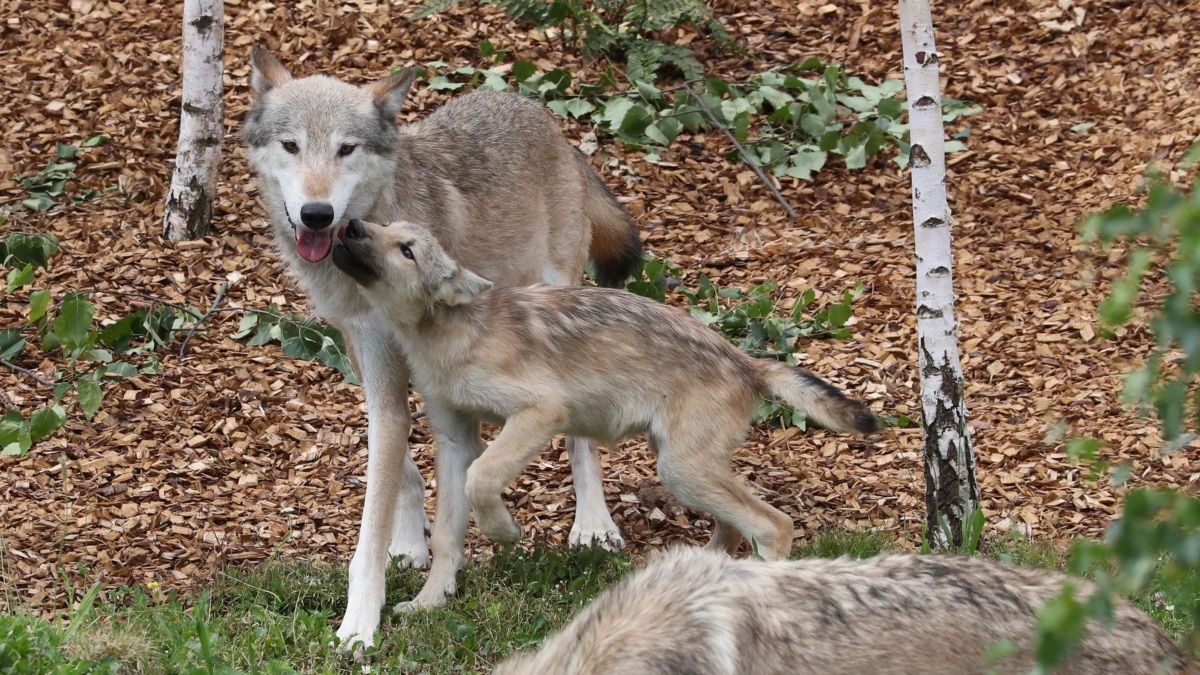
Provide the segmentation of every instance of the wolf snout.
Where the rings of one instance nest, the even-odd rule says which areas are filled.
[[[340,237],[344,240],[362,239],[366,237],[366,231],[360,219],[351,219],[340,233]]]
[[[308,202],[301,207],[300,214],[300,219],[305,226],[311,229],[320,230],[328,227],[333,223],[335,214],[334,208],[331,204],[323,202]]]

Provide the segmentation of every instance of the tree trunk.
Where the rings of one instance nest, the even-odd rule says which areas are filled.
[[[185,0],[183,14],[182,78],[183,82],[181,119],[176,161],[170,189],[164,209],[163,236],[173,240],[195,239],[210,233],[223,133],[223,0]]]
[[[932,547],[941,548],[951,544],[959,548],[963,543],[964,525],[979,506],[979,489],[976,479],[975,460],[967,428],[962,371],[958,351],[952,275],[951,218],[946,199],[944,138],[937,55],[934,40],[929,0],[900,0],[900,20],[911,134],[910,154],[916,251],[916,284],[921,401],[925,439],[926,538]]]

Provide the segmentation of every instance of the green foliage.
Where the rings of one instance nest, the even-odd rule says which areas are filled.
[[[790,309],[781,309],[776,298],[777,285],[769,280],[745,291],[735,288],[720,288],[705,275],[699,275],[696,288],[686,288],[679,285],[680,269],[646,255],[626,287],[628,291],[665,303],[668,291],[679,292],[684,298],[691,316],[724,336],[754,358],[769,358],[791,363],[800,339],[830,338],[844,340],[851,336],[846,324],[852,316],[852,303],[865,291],[861,284],[844,292],[841,298],[815,309],[816,292],[810,289],[801,294]],[[755,414],[755,423],[767,422],[806,429],[807,421],[803,414],[779,401],[765,400],[760,402]]]
[[[714,77],[702,79],[697,74],[692,85],[663,91],[644,80],[633,80],[630,87],[618,91],[612,77],[598,84],[573,84],[570,74],[557,69],[542,74],[531,61],[515,61],[509,70],[464,66],[452,69],[444,62],[431,62],[426,66],[440,73],[429,78],[429,87],[438,91],[472,88],[515,92],[537,99],[561,117],[581,119],[631,147],[645,150],[648,162],[665,158],[681,132],[698,133],[724,126],[746,150],[750,162],[782,177],[808,179],[827,165],[832,157],[840,157],[848,168],[861,170],[874,155],[894,150],[896,163],[903,168],[908,163],[909,129],[904,120],[907,105],[901,98],[903,82],[889,79],[876,87],[848,74],[840,67],[811,59],[799,65],[767,71],[743,83],[728,83]],[[981,110],[950,99],[943,100],[943,117],[948,123]],[[945,145],[949,154],[966,148],[962,141],[952,140]],[[493,54],[490,43],[484,53]],[[734,150],[730,158],[743,156]],[[969,136],[969,129],[957,135]]]
[[[10,363],[20,362],[28,348],[57,359],[54,379],[43,383],[53,388],[53,395],[48,403],[26,415],[15,409],[6,410],[0,420],[0,456],[23,455],[38,441],[54,433],[66,424],[71,406],[63,403],[71,393],[75,395],[75,405],[86,419],[91,419],[101,407],[104,395],[102,384],[107,380],[158,372],[158,356],[152,352],[168,343],[174,333],[200,317],[194,310],[154,303],[103,327],[95,326],[95,307],[86,293],[68,292],[55,304],[48,290],[36,289],[28,294],[29,314],[25,327],[0,330],[0,359]],[[46,267],[59,248],[54,236],[13,232],[0,239],[0,258],[5,266],[11,266],[7,295],[34,282],[34,271]],[[18,284],[11,283],[15,271],[22,271]],[[35,337],[40,349],[29,344]]]
[[[695,79],[701,76],[702,68],[690,46],[682,44],[666,44],[655,37],[659,32],[679,26],[691,26],[730,51],[738,47],[704,0],[597,0],[590,2],[575,0],[489,0],[489,4],[501,7],[514,19],[558,36],[563,42],[582,49],[585,54],[601,56],[626,64],[626,79],[632,82],[653,82],[662,68],[673,68],[686,79]],[[411,18],[418,20],[446,10],[457,4],[456,0],[427,0]]]
[[[343,336],[336,328],[303,315],[281,312],[274,304],[266,310],[253,310],[243,316],[234,339],[246,339],[249,346],[257,346],[277,341],[286,356],[307,360],[315,360],[342,373],[350,383],[358,384],[357,376],[353,370]]]
[[[938,537],[941,543],[937,544],[929,541],[923,532],[921,544],[921,552],[926,554],[936,552],[950,552],[965,555],[973,555],[978,551],[986,521],[985,515],[981,507],[977,507],[960,523],[961,531],[956,538],[950,523],[940,513],[938,517]]]
[[[102,146],[109,140],[106,136],[96,135],[86,139],[78,146],[55,142],[55,159],[50,162],[38,173],[31,176],[19,175],[15,179],[30,196],[21,202],[21,206],[28,211],[43,213],[65,203],[74,204],[82,203],[96,198],[99,194],[96,190],[89,188],[73,195],[68,194],[67,186],[75,177],[74,172],[78,165],[77,158],[79,150]]]
[[[1200,401],[1190,394],[1200,361],[1200,315],[1196,303],[1200,280],[1200,176],[1186,193],[1152,175],[1144,207],[1135,211],[1122,204],[1087,219],[1083,226],[1084,240],[1106,246],[1121,243],[1129,246],[1126,276],[1116,281],[1100,308],[1102,328],[1109,331],[1133,321],[1143,282],[1158,259],[1169,291],[1152,313],[1148,322],[1157,342],[1146,366],[1129,374],[1125,384],[1126,400],[1154,407],[1162,424],[1166,453],[1193,437],[1184,428],[1200,418]],[[1200,650],[1200,498],[1166,489],[1136,488],[1127,494],[1121,516],[1109,529],[1105,542],[1078,542],[1072,549],[1070,569],[1093,576],[1100,590],[1094,597],[1076,601],[1066,593],[1046,608],[1040,620],[1037,651],[1040,665],[1053,667],[1081,637],[1087,619],[1104,620],[1111,614],[1111,597],[1141,593],[1162,579],[1192,624],[1186,643],[1193,651]],[[1067,446],[1070,456],[1106,468],[1098,440],[1074,438]],[[1188,151],[1185,161],[1194,161],[1200,154],[1200,144]],[[1124,466],[1114,480],[1122,481],[1130,469]],[[1183,358],[1168,358],[1181,351]]]

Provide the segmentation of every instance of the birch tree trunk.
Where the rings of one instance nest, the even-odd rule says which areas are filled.
[[[962,369],[958,352],[952,276],[951,217],[946,198],[944,136],[938,67],[929,0],[899,0],[899,10],[911,135],[910,154],[916,254],[916,280],[920,389],[925,441],[926,538],[932,547],[962,546],[964,524],[978,507],[980,499],[973,452],[967,428]]]
[[[182,64],[182,108],[175,169],[164,209],[163,236],[173,240],[195,239],[206,235],[210,232],[223,133],[223,0],[184,0]]]

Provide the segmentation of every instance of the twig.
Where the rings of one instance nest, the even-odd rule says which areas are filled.
[[[777,200],[783,207],[792,220],[799,220],[798,215],[775,186],[773,182],[766,176],[757,163],[753,161],[742,145],[729,130],[715,115],[704,100],[697,95],[691,87],[685,82],[682,86],[694,99],[713,125],[721,130],[724,134],[733,144],[744,162],[752,168],[759,178],[768,188]]]
[[[202,323],[214,313],[225,296],[229,286],[228,282],[223,282],[219,288],[213,302],[208,311],[195,322],[190,329],[182,342],[178,355],[181,360],[184,356],[189,342]]]
[[[55,386],[56,382],[46,380],[40,377],[36,372],[17,365],[3,359],[0,359],[0,365],[3,365],[13,370],[24,374],[35,380],[37,382],[45,386]]]

